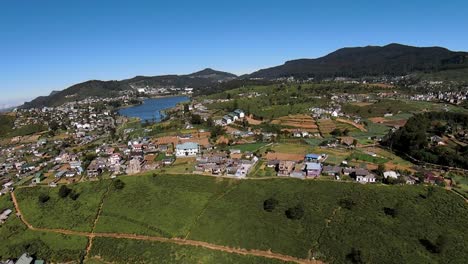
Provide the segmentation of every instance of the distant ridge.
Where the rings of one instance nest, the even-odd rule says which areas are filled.
[[[190,74],[182,75],[139,76],[129,79],[118,81],[106,81],[92,80],[74,85],[62,91],[54,91],[48,96],[42,96],[24,104],[23,108],[50,106],[60,105],[68,101],[81,99],[90,96],[102,97],[115,95],[122,91],[142,87],[191,87],[199,89],[208,88],[212,91],[217,91],[212,88],[218,86],[220,82],[227,83],[226,87],[232,87],[248,79],[257,79],[269,81],[292,76],[298,79],[304,79],[313,78],[318,79],[340,77],[390,76],[400,76],[419,72],[432,73],[456,69],[463,69],[468,68],[468,53],[452,51],[441,47],[416,47],[394,43],[384,46],[349,47],[340,49],[325,56],[314,59],[300,59],[288,61],[282,65],[260,70],[250,74],[239,76],[227,72],[219,71],[208,68]]]
[[[137,76],[133,78],[119,81],[109,81],[91,80],[71,86],[61,91],[54,91],[48,96],[40,96],[30,102],[25,103],[21,108],[28,108],[48,106],[56,106],[64,103],[68,101],[72,101],[82,99],[91,96],[102,97],[113,96],[117,95],[120,91],[130,90],[136,88],[149,86],[150,87],[186,87],[201,88],[210,87],[220,82],[234,80],[237,76],[233,74],[207,68],[201,71],[185,75],[140,76]]]
[[[385,46],[374,46],[343,48],[322,57],[315,59],[301,59],[289,61],[282,65],[260,70],[246,76],[248,78],[256,78],[271,79],[284,77],[311,78],[348,77],[378,76],[380,75],[399,76],[417,72],[435,72],[449,69],[468,68],[468,53],[464,52],[456,52],[440,47],[415,47],[393,43]]]

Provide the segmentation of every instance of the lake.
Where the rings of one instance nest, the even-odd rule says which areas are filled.
[[[178,103],[190,101],[190,98],[186,96],[177,96],[173,97],[153,98],[144,100],[143,104],[126,108],[123,108],[118,111],[120,115],[130,117],[135,117],[140,118],[142,122],[147,121],[145,120],[159,122],[166,116],[162,112],[162,111],[169,108],[175,107]]]

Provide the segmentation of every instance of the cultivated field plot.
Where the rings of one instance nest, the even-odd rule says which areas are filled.
[[[391,127],[401,127],[405,125],[407,121],[407,119],[390,119],[382,117],[374,117],[368,119],[374,123],[382,124]]]
[[[36,227],[64,229],[68,229],[78,231],[91,231],[97,212],[103,196],[111,182],[105,181],[100,181],[96,182],[91,182],[69,185],[68,187],[74,191],[79,196],[73,199],[69,196],[62,199],[59,195],[59,188],[40,187],[34,188],[20,188],[15,191],[17,198],[21,205],[21,209],[22,213],[29,222],[31,224]],[[51,198],[45,202],[40,202],[38,198],[42,195]]]
[[[96,228],[96,232],[135,233],[135,234],[154,235],[168,237],[185,237],[201,212],[208,202],[226,190],[231,181],[216,181],[209,177],[195,176],[191,175],[183,176],[167,176],[159,175],[155,176],[123,177],[121,178],[126,184],[124,189],[111,192],[106,198],[101,215]]]
[[[191,246],[179,245],[158,242],[144,241],[127,240],[108,238],[96,238],[93,243],[90,255],[96,257],[84,262],[85,264],[112,263],[181,263],[226,264],[283,264],[287,262],[252,256],[246,256]]]
[[[439,187],[364,185],[353,183],[286,179],[252,180],[232,180],[201,176],[185,175],[175,176],[149,175],[145,176],[119,177],[126,184],[122,190],[111,189],[104,201],[103,211],[97,223],[96,232],[129,233],[184,238],[237,248],[266,250],[287,255],[305,258],[314,256],[331,263],[348,263],[351,256],[359,254],[364,263],[463,263],[468,257],[468,206],[465,201],[455,194]],[[95,238],[92,256],[100,255],[110,262],[143,263],[147,257],[168,259],[160,262],[174,263],[173,257],[181,258],[180,263],[192,263],[191,254],[196,259],[206,253],[193,253],[191,249],[177,249],[165,244],[159,251],[159,244],[122,240],[117,241]],[[295,220],[286,218],[285,211],[293,207],[300,207],[303,211],[303,216]],[[36,193],[25,191],[19,205],[27,207],[26,202],[37,203]],[[268,198],[275,198],[279,203],[269,212],[264,210],[263,205]],[[239,259],[227,259],[225,263],[249,263],[249,260]],[[207,253],[207,258],[194,262],[211,263],[211,253]],[[77,184],[86,188],[90,188],[89,184]],[[24,200],[26,194],[34,196]],[[224,260],[224,256],[219,256],[220,261]],[[37,213],[43,215],[39,208]]]
[[[299,129],[302,131],[307,131],[313,133],[317,133],[318,129],[317,125],[315,121],[312,117],[308,115],[299,114],[297,115],[290,115],[281,117],[273,120],[271,123],[283,126],[285,126],[291,129]]]
[[[312,148],[309,144],[291,143],[276,143],[267,149],[272,151],[267,153],[264,157],[268,160],[276,160],[274,159],[283,160],[289,160],[300,161],[304,159],[305,154],[310,153]]]
[[[6,221],[4,224],[0,225],[0,259],[17,258],[26,251],[40,258],[46,259],[50,262],[62,263],[66,262],[70,262],[78,263],[86,247],[87,239],[83,237],[69,236],[58,234],[34,231],[28,230],[26,226],[22,223],[20,219],[16,217],[14,212]],[[0,196],[0,210],[8,208],[14,210],[14,207],[9,195]]]
[[[336,124],[333,120],[329,119],[319,119],[317,123],[320,131],[322,134],[323,135],[327,135],[335,129],[337,128]]]

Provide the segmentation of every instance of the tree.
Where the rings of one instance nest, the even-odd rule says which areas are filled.
[[[336,136],[341,136],[343,135],[342,131],[338,128],[335,129],[331,132],[330,133],[331,135]]]
[[[202,119],[200,115],[194,114],[192,114],[191,117],[191,123],[194,124],[200,124],[202,123]]]
[[[214,126],[215,125],[213,120],[212,117],[208,117],[210,118],[207,118],[206,123],[207,126],[210,127]]]
[[[55,121],[51,121],[49,124],[49,126],[50,130],[55,131],[59,128],[59,124],[54,120]]]
[[[184,113],[190,112],[189,111],[189,104],[184,104]]]
[[[66,186],[64,185],[62,185],[59,190],[59,194],[58,192],[59,197],[64,198],[65,198],[69,195],[72,190]]]
[[[343,134],[344,136],[348,136],[350,132],[351,131],[347,128],[343,131]]]
[[[301,219],[304,215],[304,208],[303,210],[302,206],[296,206],[291,208],[290,208],[285,211],[285,214],[288,219],[297,220]]]
[[[384,164],[379,164],[377,169],[376,172],[381,176],[382,176],[386,169]]]
[[[38,198],[39,202],[41,203],[45,203],[50,200],[50,199],[49,195],[45,194],[40,194]]]
[[[272,212],[276,207],[279,203],[279,201],[273,198],[268,198],[270,199],[265,200],[263,204],[263,206],[264,210],[268,212]]]
[[[118,179],[116,180],[115,180],[113,184],[115,189],[120,190],[124,188],[125,184],[124,182],[119,179]]]
[[[213,127],[212,128],[210,132],[211,132],[211,137],[212,139],[216,138],[221,135],[225,132],[223,127],[218,125],[217,125]]]
[[[361,255],[361,251],[354,248],[352,248],[351,252],[345,257],[352,263],[357,263],[355,264],[363,263],[362,257]]]

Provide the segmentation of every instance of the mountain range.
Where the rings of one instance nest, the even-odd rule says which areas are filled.
[[[24,104],[24,108],[58,105],[67,101],[81,99],[91,95],[100,97],[117,95],[121,91],[144,87],[192,87],[198,89],[210,88],[218,86],[222,83],[227,83],[233,81],[254,79],[271,80],[292,76],[298,79],[342,77],[389,76],[400,76],[419,72],[430,73],[463,68],[468,68],[468,53],[453,51],[440,47],[415,47],[398,44],[390,44],[385,46],[374,46],[343,48],[322,57],[314,59],[301,59],[288,61],[282,65],[260,70],[250,74],[239,76],[226,72],[218,71],[208,68],[201,71],[185,75],[139,76],[129,79],[118,81],[105,81],[93,80],[74,85],[62,91],[54,91],[48,96],[42,96]]]

